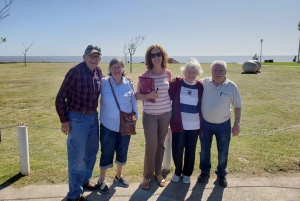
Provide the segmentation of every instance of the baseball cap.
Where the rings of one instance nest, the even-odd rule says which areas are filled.
[[[85,51],[84,55],[90,55],[94,53],[100,53],[98,54],[102,55],[101,52],[101,50],[98,46],[88,45]]]

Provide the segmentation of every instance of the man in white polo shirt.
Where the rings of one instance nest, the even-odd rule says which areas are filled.
[[[226,78],[227,64],[223,61],[218,60],[213,62],[211,66],[211,77],[208,77],[201,79],[204,89],[202,97],[202,103],[201,107],[203,116],[203,125],[202,129],[203,131],[200,136],[201,147],[200,158],[200,165],[201,173],[198,179],[199,184],[207,182],[210,176],[211,162],[211,147],[213,135],[215,135],[217,144],[218,156],[218,165],[215,171],[218,177],[218,182],[220,186],[225,187],[227,186],[226,174],[227,174],[226,168],[227,166],[229,146],[231,135],[236,136],[240,133],[240,125],[242,101],[237,87],[235,83]],[[233,107],[234,113],[234,122],[231,129],[231,106]]]

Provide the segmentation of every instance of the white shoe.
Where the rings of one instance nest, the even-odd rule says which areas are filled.
[[[187,183],[186,184],[190,183],[190,176],[187,176],[183,175],[183,180],[182,178],[183,183]]]
[[[171,180],[174,182],[178,182],[180,180],[180,176],[178,176],[175,174],[173,175]]]

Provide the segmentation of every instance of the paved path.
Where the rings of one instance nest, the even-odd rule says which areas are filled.
[[[106,201],[122,201],[126,200],[135,201],[143,201],[147,200],[152,201],[156,200],[163,201],[176,201],[185,200],[192,201],[196,200],[219,201],[267,201],[271,200],[278,201],[300,201],[300,174],[296,173],[297,174],[288,174],[284,176],[252,177],[230,176],[228,174],[227,179],[229,184],[227,188],[222,188],[215,182],[216,178],[213,174],[212,176],[207,184],[198,184],[196,181],[197,177],[193,178],[190,184],[185,184],[180,181],[176,183],[172,182],[168,182],[166,188],[160,188],[154,180],[150,184],[150,190],[146,191],[140,188],[139,183],[131,183],[129,188],[123,188],[118,186],[114,183],[109,184],[110,192],[109,194],[103,195],[96,191],[90,192],[84,192],[84,196],[91,201],[97,200]],[[58,184],[56,185],[30,185],[17,189],[10,187],[0,187],[0,201],[66,201],[65,195],[68,190],[68,184]]]

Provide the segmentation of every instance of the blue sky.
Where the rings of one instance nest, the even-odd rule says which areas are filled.
[[[262,49],[264,55],[297,55],[300,33],[296,27],[300,19],[300,0],[212,0],[208,1],[200,0],[133,0],[121,1],[109,0],[105,1],[93,0],[15,0],[10,9],[10,16],[0,21],[0,37],[6,37],[8,42],[0,44],[0,56],[20,56],[24,50],[23,43],[27,46],[33,42],[33,46],[27,52],[27,56],[81,56],[86,46],[90,44],[101,46],[103,56],[123,56],[123,46],[133,38],[140,35],[146,35],[145,40],[138,48],[134,56],[143,56],[148,46],[155,44],[162,45],[170,56],[234,56],[259,54],[261,46],[260,39],[263,39]],[[0,10],[4,4],[4,0],[0,0]]]

